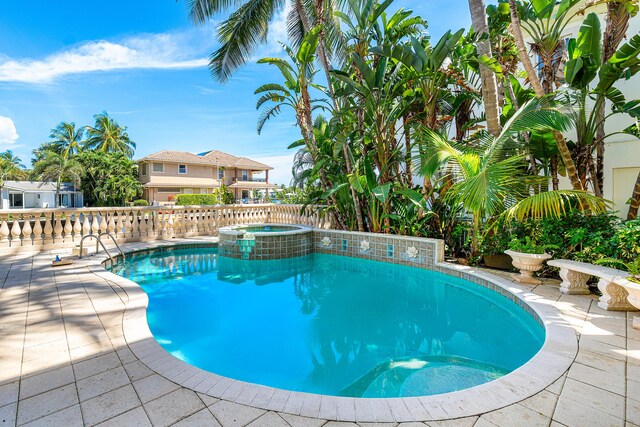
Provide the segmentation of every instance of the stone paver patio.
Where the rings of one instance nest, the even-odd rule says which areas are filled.
[[[178,385],[150,369],[134,355],[124,337],[123,315],[129,296],[120,286],[92,272],[84,261],[77,261],[71,266],[51,268],[51,260],[56,254],[67,255],[66,249],[36,253],[22,252],[12,255],[0,255],[0,425],[136,425],[254,426],[332,427],[357,425],[264,410],[210,397]],[[579,351],[573,364],[561,378],[541,392],[518,403],[480,416],[423,423],[402,423],[403,427],[428,426],[640,426],[640,331],[632,329],[632,313],[605,311],[598,308],[596,296],[575,296],[560,294],[556,280],[528,289],[553,304],[575,330],[579,340]],[[358,423],[364,427],[372,423]]]

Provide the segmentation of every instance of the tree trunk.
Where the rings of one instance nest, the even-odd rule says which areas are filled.
[[[530,84],[539,98],[545,95],[544,91],[542,87],[536,71],[532,63],[527,50],[521,29],[520,20],[517,10],[517,5],[515,0],[509,0],[511,23],[511,31],[518,49],[520,59],[525,69]]]
[[[327,81],[327,86],[335,111],[339,111],[339,105],[335,96],[334,88],[331,79],[330,71],[332,70],[332,64],[326,52],[326,43],[324,35],[324,30],[321,30],[318,35],[319,41],[317,51],[320,62],[324,70]],[[359,198],[354,188],[349,185],[351,195],[354,206],[358,231],[364,232],[365,230],[362,212]],[[317,20],[317,25],[324,26],[324,0],[316,0],[315,5]],[[353,173],[349,149],[346,143],[343,146],[343,155],[345,162],[345,168],[348,176]]]
[[[614,54],[624,38],[629,27],[630,14],[627,8],[627,1],[609,1],[607,4],[606,29],[603,35],[602,57],[603,63],[606,63]],[[601,197],[603,196],[604,170],[604,154],[605,148],[604,144],[605,130],[604,126],[605,108],[605,103],[601,103],[598,107],[596,114],[596,118],[598,125],[595,136],[596,142],[596,161],[595,170],[596,178],[594,181],[594,190],[595,194]]]
[[[519,56],[527,74],[530,83],[535,92],[537,97],[544,97],[545,93],[538,76],[527,51],[522,33],[515,0],[509,0],[511,21],[512,24],[511,29],[519,52]],[[560,154],[567,171],[567,175],[571,182],[574,190],[584,190],[577,175],[577,171],[565,139],[562,133],[558,131],[553,131]]]
[[[485,109],[487,128],[490,134],[497,136],[500,134],[501,128],[499,117],[498,98],[497,84],[495,75],[492,70],[480,62],[480,71],[482,83],[482,95]],[[468,0],[473,29],[480,36],[480,40],[477,45],[478,56],[486,55],[487,57],[492,58],[492,52],[490,40],[488,38],[488,27],[484,0]]]
[[[637,218],[638,212],[640,205],[640,172],[639,172],[634,188],[633,194],[632,195],[627,217],[628,220],[632,220]]]

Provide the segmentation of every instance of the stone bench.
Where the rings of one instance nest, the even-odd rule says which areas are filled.
[[[616,311],[633,311],[637,309],[628,299],[629,293],[624,283],[634,283],[626,280],[630,273],[624,271],[602,266],[576,261],[559,259],[547,261],[547,265],[560,268],[560,276],[562,280],[560,287],[562,293],[575,295],[590,293],[587,282],[591,277],[599,277],[598,288],[602,294],[597,305],[605,310]]]

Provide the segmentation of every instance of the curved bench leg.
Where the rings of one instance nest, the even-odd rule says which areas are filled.
[[[591,276],[590,275],[567,269],[561,269],[559,274],[562,280],[560,287],[560,291],[565,294],[576,295],[586,295],[591,293],[588,287],[587,282]]]
[[[640,310],[640,289],[634,289],[636,288],[628,290],[629,294],[627,298],[628,302],[633,305],[636,309]],[[640,329],[640,316],[634,316],[632,322],[632,326],[636,329]]]
[[[628,293],[625,288],[602,278],[598,281],[598,289],[603,293],[599,300],[598,305],[600,308],[611,311],[634,311],[637,309],[627,300]]]

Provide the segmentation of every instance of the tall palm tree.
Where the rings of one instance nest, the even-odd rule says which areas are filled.
[[[543,97],[548,94],[542,84],[537,71],[534,67],[526,47],[522,30],[522,21],[516,0],[509,0],[511,21],[512,25],[511,28],[518,50],[520,59],[527,74],[527,78],[537,97]],[[552,133],[557,145],[560,155],[565,166],[565,170],[574,190],[585,190],[581,182],[567,142],[562,132],[555,130]],[[554,0],[545,0],[544,2],[536,3],[537,11],[534,7],[532,2],[527,10],[540,16],[547,22],[547,26],[551,25],[557,43],[558,43],[566,24],[560,26],[549,24],[550,17],[553,13],[555,5]],[[552,185],[554,190],[558,190],[557,165],[553,167],[552,176]],[[567,0],[563,3],[571,3],[570,7],[574,5],[577,0]],[[544,41],[544,34],[540,33],[539,38]],[[562,15],[564,20],[567,10],[566,8]],[[548,57],[553,58],[553,54]]]
[[[43,182],[54,182],[56,187],[55,207],[59,207],[59,197],[61,185],[64,179],[70,179],[76,186],[80,181],[83,171],[82,165],[74,157],[67,157],[54,151],[48,151],[41,160],[35,163],[32,174]]]
[[[88,137],[85,142],[85,146],[91,149],[106,152],[119,152],[124,153],[129,158],[133,157],[135,151],[136,145],[129,137],[127,131],[127,127],[120,126],[116,120],[109,116],[107,112],[103,112],[94,116],[95,120],[95,124],[93,127],[87,126],[86,129]]]
[[[476,147],[448,141],[447,137],[426,129],[427,138],[432,142],[422,159],[421,173],[431,177],[446,168],[448,177],[455,183],[448,189],[445,197],[455,205],[459,205],[473,215],[473,225],[472,248],[475,254],[478,248],[478,239],[483,221],[500,215],[513,216],[520,218],[553,216],[558,217],[571,210],[572,204],[593,213],[603,213],[607,206],[604,200],[583,191],[569,190],[551,191],[532,195],[534,186],[545,177],[534,177],[526,173],[526,157],[514,136],[523,131],[534,131],[543,132],[552,129],[563,131],[569,128],[570,120],[554,107],[545,105],[543,100],[532,100],[523,105],[506,124],[498,137],[486,136],[478,139]]]
[[[84,127],[76,128],[75,122],[60,122],[56,127],[51,130],[50,138],[50,142],[56,146],[57,151],[61,152],[64,157],[69,157],[78,153],[81,149],[83,145],[83,140],[85,129]]]
[[[3,188],[6,180],[18,179],[22,177],[24,173],[24,168],[19,157],[15,156],[11,150],[7,150],[4,152],[0,153],[0,211],[3,207],[3,198],[1,197]]]
[[[480,62],[480,72],[482,80],[482,93],[487,125],[487,129],[493,136],[498,136],[500,132],[500,123],[498,103],[498,93],[496,77],[493,71],[486,65]],[[484,0],[469,0],[469,7],[471,15],[473,29],[480,37],[477,46],[478,56],[485,57],[489,59],[493,57],[491,47],[491,43],[487,36],[489,32],[485,5]]]

